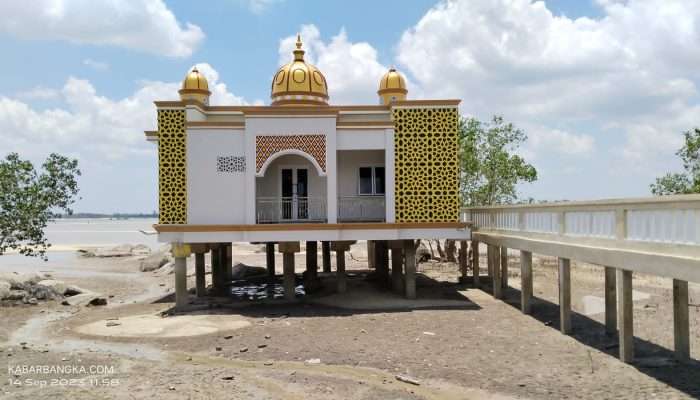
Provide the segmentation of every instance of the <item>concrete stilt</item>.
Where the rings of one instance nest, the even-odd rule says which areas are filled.
[[[489,245],[488,250],[488,256],[490,260],[490,269],[492,273],[492,285],[493,297],[497,299],[503,299],[503,289],[501,281],[500,255],[500,251],[499,246]]]
[[[371,240],[367,240],[367,250],[368,264],[368,268],[373,269],[375,268],[375,242]]]
[[[226,243],[224,246],[225,251],[224,266],[223,270],[224,274],[224,280],[227,284],[231,282],[233,278],[233,264],[232,243]]]
[[[673,305],[674,327],[674,343],[675,355],[678,360],[682,362],[686,362],[690,360],[689,325],[689,304],[688,281],[673,279]]]
[[[405,264],[405,297],[409,299],[416,299],[416,250],[414,240],[404,240],[403,245],[403,249]]]
[[[275,248],[275,244],[272,242],[266,242],[266,261],[267,273],[269,278],[275,278],[275,253],[274,255]]]
[[[502,288],[506,289],[508,286],[508,247],[501,247],[500,255],[501,273],[501,280]]]
[[[472,259],[473,277],[474,275],[473,283],[475,287],[480,287],[480,273],[479,246],[479,242],[472,240],[471,248],[472,252]]]
[[[374,247],[375,259],[375,269],[377,277],[378,282],[383,286],[389,286],[389,250],[387,241],[375,241]]]
[[[521,311],[525,314],[531,314],[531,302],[533,291],[532,257],[532,253],[527,251],[520,251],[521,271]]]
[[[220,253],[217,245],[213,245],[211,251],[211,269],[212,291],[214,294],[218,294],[220,291],[222,286],[220,270]]]
[[[327,272],[327,273],[331,272],[331,261],[330,242],[326,241],[322,241],[322,264],[323,272]]]
[[[560,322],[560,331],[564,334],[570,334],[572,329],[571,320],[571,288],[570,265],[570,260],[565,258],[559,258],[558,260],[559,274],[558,272],[559,288]]]
[[[493,251],[494,253],[493,245],[488,245],[487,243],[487,275],[492,281],[494,278],[494,262]]]
[[[284,296],[285,300],[294,300],[296,296],[295,291],[296,284],[295,267],[295,253],[300,252],[300,246],[299,242],[279,242],[279,250],[283,255],[283,278]]]
[[[605,299],[605,331],[607,335],[612,336],[616,334],[617,330],[617,311],[616,288],[616,277],[615,268],[611,267],[604,267],[605,275],[604,291]]]
[[[354,241],[333,241],[330,249],[336,252],[336,269],[337,289],[338,293],[342,293],[346,292],[347,288],[347,277],[345,271],[345,252],[349,250]]]
[[[459,259],[460,271],[461,279],[463,282],[466,280],[468,273],[468,242],[465,240],[460,241],[460,246],[458,255]]]
[[[617,306],[618,318],[617,322],[619,333],[619,354],[621,361],[628,363],[632,362],[634,358],[633,339],[633,311],[632,288],[632,272],[617,268],[616,273],[617,301]]]
[[[392,289],[395,293],[403,293],[403,259],[402,244],[400,241],[392,242],[391,253],[391,267]]]
[[[308,290],[312,290],[318,286],[318,277],[317,270],[318,272],[317,251],[317,241],[306,241],[306,263],[305,286]]]
[[[182,309],[187,305],[188,301],[187,285],[186,270],[186,257],[175,257],[174,267],[175,279],[175,300],[177,309]]]
[[[205,277],[206,279],[205,270],[205,255],[203,252],[195,253],[195,261],[196,297],[202,297],[206,295],[206,284]]]

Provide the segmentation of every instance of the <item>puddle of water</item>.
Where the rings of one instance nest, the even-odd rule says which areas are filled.
[[[282,299],[284,296],[284,286],[280,283],[253,283],[245,281],[234,282],[234,286],[230,287],[231,294],[236,300],[251,301]],[[302,297],[306,295],[305,289],[303,285],[299,285],[295,287],[296,297]]]

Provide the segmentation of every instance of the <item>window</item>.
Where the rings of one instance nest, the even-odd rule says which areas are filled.
[[[359,186],[358,190],[360,195],[385,195],[385,167],[359,167]]]

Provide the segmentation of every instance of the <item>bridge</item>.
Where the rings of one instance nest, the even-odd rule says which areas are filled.
[[[479,250],[482,244],[486,246],[487,270],[494,298],[502,298],[504,288],[508,287],[507,262],[507,249],[520,250],[521,308],[523,313],[530,314],[533,292],[532,253],[558,257],[559,321],[561,333],[571,334],[571,260],[598,265],[604,268],[605,318],[606,332],[619,337],[619,356],[623,362],[632,362],[634,357],[632,279],[634,272],[672,279],[673,297],[674,352],[679,361],[686,361],[690,359],[688,282],[700,282],[700,195],[680,195],[648,198],[494,206],[463,209],[463,220],[472,224],[471,253],[472,278],[475,285],[481,285]],[[464,254],[463,264],[467,262]]]

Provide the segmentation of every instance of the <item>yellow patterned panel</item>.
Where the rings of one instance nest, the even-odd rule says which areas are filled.
[[[456,108],[394,108],[392,111],[395,128],[395,208],[396,222],[459,222],[459,188],[458,141],[458,116]]]
[[[159,137],[158,144],[159,166],[159,224],[187,224],[186,162],[185,110],[158,110],[158,129]]]

